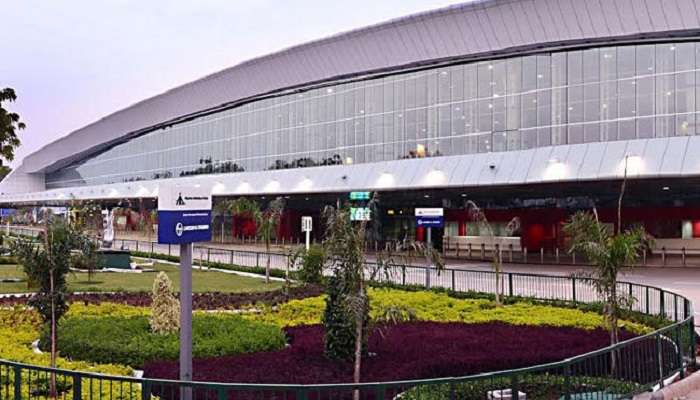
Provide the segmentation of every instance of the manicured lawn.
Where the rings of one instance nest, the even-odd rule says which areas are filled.
[[[68,278],[69,290],[74,291],[151,291],[156,272],[136,273],[122,273],[100,272],[93,275],[92,282],[88,282],[88,275],[84,273],[71,273]],[[264,283],[264,279],[247,277],[219,272],[193,270],[193,291],[198,292],[226,292],[231,293],[273,290],[282,287],[283,283],[274,281],[269,284]],[[24,280],[25,276],[21,269],[14,265],[0,265],[0,280],[6,278],[19,278]],[[156,263],[154,268],[159,271],[165,271],[171,279],[175,288],[179,287],[179,272],[177,267],[171,265]],[[0,284],[0,293],[20,293],[28,291],[26,282],[11,283],[4,282]]]

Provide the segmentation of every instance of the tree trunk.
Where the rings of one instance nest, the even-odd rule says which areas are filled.
[[[56,368],[56,364],[57,348],[56,344],[57,338],[55,308],[55,298],[54,277],[53,268],[50,271],[50,284],[51,306],[51,347],[50,362],[51,368]],[[57,397],[56,384],[56,374],[52,371],[50,379],[50,389],[49,387],[50,397],[55,398]]]
[[[265,273],[266,277],[266,283],[270,284],[270,265],[271,261],[270,250],[270,242],[269,238],[265,238],[266,253],[267,251],[266,269]]]
[[[362,344],[363,338],[363,328],[364,312],[358,312],[356,316],[356,327],[355,350],[354,369],[353,376],[353,380],[355,384],[360,384],[361,370]],[[360,390],[356,388],[353,392],[353,400],[360,400]]]
[[[493,261],[494,265],[496,286],[495,295],[496,302],[499,306],[501,303],[501,294],[502,290],[501,279],[501,266],[500,259],[498,254],[496,254]]]

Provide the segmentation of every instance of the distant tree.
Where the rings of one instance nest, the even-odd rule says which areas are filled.
[[[217,212],[225,213],[225,210],[230,210],[231,214],[245,216],[254,220],[256,224],[257,235],[262,239],[265,245],[267,255],[266,264],[266,282],[269,283],[270,279],[271,257],[270,253],[271,241],[276,234],[276,230],[279,225],[284,208],[284,202],[283,198],[279,197],[269,203],[267,209],[262,210],[257,202],[242,197],[237,199],[229,201],[217,207]]]
[[[0,167],[0,181],[2,181],[12,170],[10,167],[3,165],[1,166]]]
[[[14,89],[10,88],[0,89],[0,165],[4,165],[3,162],[11,162],[14,158],[14,152],[16,148],[20,146],[21,142],[18,136],[18,131],[25,129],[26,125],[20,121],[20,116],[16,113],[6,110],[3,106],[3,102],[14,102],[17,98]]]

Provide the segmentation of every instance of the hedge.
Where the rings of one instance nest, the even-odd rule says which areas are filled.
[[[101,317],[70,317],[61,321],[58,332],[58,348],[62,355],[78,360],[100,363],[110,362],[141,368],[145,362],[152,360],[177,360],[179,355],[179,333],[157,334],[151,332],[147,316],[139,315],[121,316],[114,315]],[[193,354],[194,358],[216,357],[243,353],[276,350],[283,348],[286,343],[285,335],[279,327],[253,321],[245,320],[238,316],[226,314],[195,314],[193,318]],[[48,343],[48,331],[42,335],[42,343]]]

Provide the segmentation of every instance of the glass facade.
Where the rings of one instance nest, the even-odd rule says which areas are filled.
[[[699,43],[679,42],[609,47],[539,54],[449,66],[324,87],[253,102],[148,133],[46,176],[47,188],[55,188],[220,173],[355,163],[449,155],[507,151],[554,145],[697,134],[696,114],[700,111]]]

